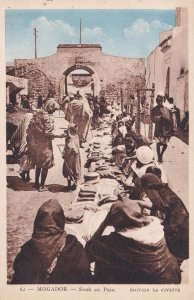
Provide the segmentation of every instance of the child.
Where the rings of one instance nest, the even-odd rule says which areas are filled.
[[[68,185],[68,190],[75,190],[77,186],[77,183],[81,176],[81,163],[80,150],[78,134],[77,124],[70,124],[68,129],[67,130],[66,142],[63,153],[63,157],[64,161],[63,166],[63,175],[66,179],[67,177]],[[72,182],[73,180],[73,184],[72,186]]]

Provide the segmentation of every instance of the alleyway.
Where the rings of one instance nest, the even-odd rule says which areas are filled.
[[[75,199],[75,192],[65,192],[64,189],[66,182],[62,175],[62,161],[61,154],[57,146],[59,144],[64,144],[64,140],[58,138],[53,141],[54,151],[55,165],[49,172],[46,184],[48,188],[48,192],[40,193],[31,186],[34,181],[34,171],[31,171],[31,177],[32,179],[30,183],[23,183],[21,179],[18,176],[18,172],[19,166],[16,164],[7,165],[8,171],[7,207],[7,234],[8,256],[8,281],[10,281],[13,271],[13,262],[22,244],[30,238],[33,230],[33,224],[36,213],[42,203],[46,200],[56,198],[65,210],[70,203]],[[175,137],[173,137],[165,154],[163,165],[174,191],[180,196],[188,209],[188,146]],[[56,116],[55,121],[57,130],[62,130],[66,126],[64,118]],[[186,261],[183,266],[183,283],[187,283],[188,262]],[[84,149],[81,149],[82,161],[84,162],[86,155]]]

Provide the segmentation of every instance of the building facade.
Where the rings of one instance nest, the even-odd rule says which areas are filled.
[[[187,8],[176,8],[176,26],[172,30],[160,33],[160,40],[159,44],[150,54],[147,58],[146,63],[146,78],[147,86],[150,87],[153,81],[155,83],[156,95],[159,91],[164,93],[166,97],[174,97],[174,103],[179,110],[180,108],[180,115],[182,120],[188,112],[188,74],[189,70],[188,65],[188,12]]]

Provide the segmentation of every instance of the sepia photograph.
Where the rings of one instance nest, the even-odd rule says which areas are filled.
[[[59,286],[70,293],[96,291],[116,293],[115,287],[122,286],[141,293],[141,286],[154,288],[154,285],[171,285],[174,292],[180,292],[180,287],[189,284],[190,253],[189,248],[189,71],[189,9],[185,6],[154,8],[150,7],[104,8],[47,8],[44,3],[40,8],[7,7],[4,11],[5,41],[5,78],[6,148],[6,281],[7,286],[19,287],[25,291],[30,284],[32,291],[48,291]]]

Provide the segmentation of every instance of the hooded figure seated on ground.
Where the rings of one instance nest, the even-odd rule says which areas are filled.
[[[90,262],[95,262],[95,269],[94,271],[95,283],[106,284],[166,284],[177,284],[181,282],[181,273],[178,261],[169,251],[164,236],[163,228],[158,218],[142,215],[139,205],[130,200],[124,202],[118,201],[112,205],[110,211],[96,232],[86,244],[86,249]],[[108,235],[101,236],[107,226],[113,226],[115,231]]]
[[[80,243],[75,236],[66,233],[64,229],[65,221],[64,211],[58,201],[52,199],[42,204],[36,216],[34,223],[34,228],[32,238],[23,245],[20,252],[17,256],[14,263],[14,273],[12,281],[12,284],[61,284],[65,283],[70,284],[74,284],[89,283],[91,278],[90,267],[85,251]]]
[[[141,179],[142,186],[147,196],[151,202],[151,207],[150,207],[152,215],[158,215],[158,211],[161,217],[162,214],[163,220],[164,232],[168,247],[172,254],[180,259],[180,261],[189,258],[189,214],[184,204],[180,198],[169,188],[168,184],[162,182],[160,178],[154,174],[146,173]]]

